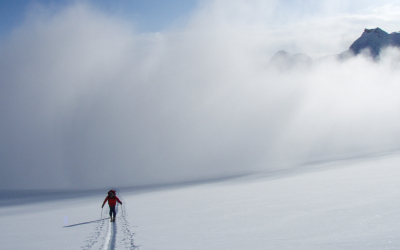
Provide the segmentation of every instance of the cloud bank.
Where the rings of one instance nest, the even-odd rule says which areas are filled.
[[[77,3],[54,12],[45,8],[33,9],[25,23],[0,43],[0,177],[0,189],[49,188],[94,188],[114,186],[134,186],[211,178],[292,166],[315,160],[335,159],[398,149],[400,145],[400,116],[398,50],[390,48],[378,64],[362,56],[340,63],[334,61],[322,63],[309,70],[294,70],[282,73],[267,69],[266,64],[273,53],[280,49],[317,55],[343,52],[361,34],[366,25],[376,24],[384,29],[395,25],[397,16],[376,14],[384,11],[395,12],[397,8],[378,7],[365,14],[339,14],[350,8],[345,2],[329,14],[331,2],[327,1],[316,9],[296,12],[276,1],[216,1],[201,2],[188,23],[183,27],[156,33],[137,33],[129,22],[108,15],[87,4]],[[324,18],[315,13],[325,9],[329,15]],[[375,19],[364,18],[375,13]],[[288,21],[284,16],[295,16]]]

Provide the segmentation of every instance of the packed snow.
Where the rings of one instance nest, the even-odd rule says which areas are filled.
[[[101,206],[107,190],[100,191],[74,198],[57,199],[56,195],[29,204],[19,203],[12,205],[3,203],[0,209],[0,244],[2,249],[137,249],[145,250],[168,249],[180,250],[195,249],[309,249],[400,249],[400,237],[397,233],[400,229],[400,183],[400,155],[396,154],[294,167],[290,169],[264,173],[228,180],[210,183],[141,189],[120,189],[116,195],[123,200],[123,205],[118,207],[116,223],[109,222],[107,205],[102,211]]]

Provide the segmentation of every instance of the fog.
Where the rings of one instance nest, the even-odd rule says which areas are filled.
[[[268,67],[268,61],[277,50],[284,49],[291,53],[305,52],[315,59],[323,55],[338,54],[347,49],[361,34],[364,28],[380,27],[389,32],[395,31],[399,9],[389,4],[376,7],[370,6],[355,14],[342,14],[359,6],[354,3],[325,1],[313,9],[307,9],[311,2],[296,2],[287,6],[275,1],[208,1],[200,2],[188,22],[177,24],[159,33],[137,33],[134,23],[103,12],[87,3],[78,2],[57,10],[39,6],[30,10],[24,23],[15,29],[0,45],[0,189],[89,188],[136,186],[216,178],[260,171],[297,167],[308,162],[340,159],[394,151],[400,148],[400,78],[398,61],[400,52],[393,47],[384,52],[378,63],[363,55],[343,62],[329,60],[307,69],[301,68],[281,71]],[[303,6],[302,10],[292,10],[296,6]]]

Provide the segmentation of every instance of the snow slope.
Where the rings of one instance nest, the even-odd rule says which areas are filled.
[[[299,167],[291,170],[279,171],[244,177],[228,181],[143,191],[120,191],[118,196],[124,200],[124,206],[120,207],[114,229],[108,220],[107,211],[103,211],[104,220],[100,220],[101,204],[105,195],[55,201],[50,201],[27,205],[3,206],[0,210],[0,244],[3,249],[133,249],[138,248],[142,250],[171,249],[214,249],[219,250],[230,249],[400,249],[400,237],[397,233],[400,229],[400,183],[400,155],[390,155],[365,159],[344,161]]]

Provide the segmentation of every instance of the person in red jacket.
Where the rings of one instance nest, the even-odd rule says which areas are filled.
[[[110,217],[110,221],[113,222],[115,221],[116,212],[115,210],[116,202],[119,202],[122,206],[122,203],[116,195],[116,194],[115,190],[111,190],[108,192],[108,196],[105,199],[102,205],[102,209],[107,201],[109,201],[108,202],[110,209],[110,213],[109,211]]]

